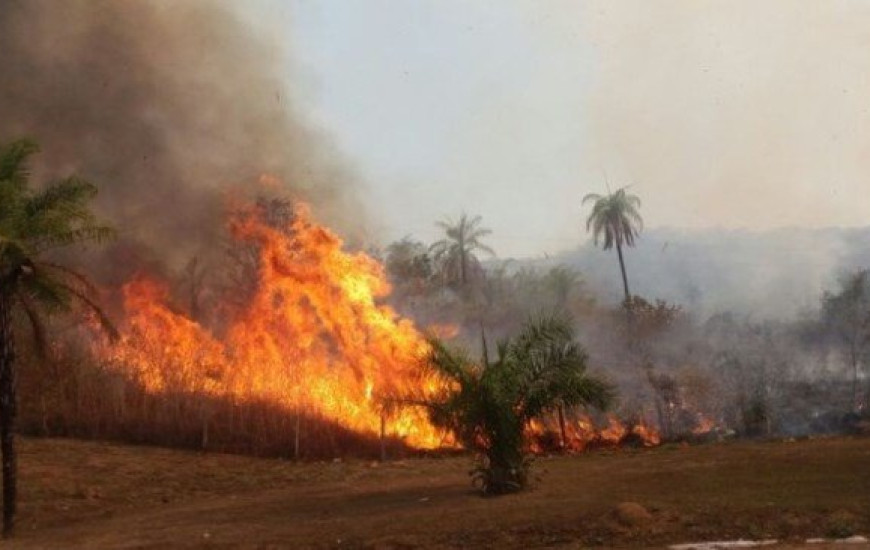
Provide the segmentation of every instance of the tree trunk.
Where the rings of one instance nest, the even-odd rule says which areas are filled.
[[[382,413],[380,417],[380,461],[385,462],[387,458],[386,441],[386,419],[384,414]]]
[[[467,252],[465,248],[464,238],[461,234],[459,238],[460,258],[460,281],[463,288],[466,286],[467,280]]]
[[[301,412],[297,407],[296,414],[295,422],[294,441],[294,459],[298,461],[300,458],[300,440],[301,418]]]
[[[859,375],[859,364],[858,353],[855,346],[854,341],[850,347],[850,357],[852,365],[852,410],[857,413],[860,409],[861,400],[859,394],[858,373]]]
[[[565,423],[563,406],[559,405],[557,408],[561,439],[561,444],[562,450],[566,450],[568,448],[568,444]]]
[[[617,241],[616,245],[621,272],[624,287],[624,291],[626,303],[630,300],[631,296],[625,266],[621,244]]]
[[[209,441],[209,416],[207,412],[203,411],[201,418],[202,422],[201,441],[201,450],[206,451],[208,447]]]
[[[2,451],[3,513],[3,536],[8,538],[12,534],[16,509],[17,486],[16,473],[16,460],[14,430],[14,425],[16,414],[16,386],[14,364],[15,359],[14,336],[12,330],[11,307],[11,297],[0,292],[0,451]]]

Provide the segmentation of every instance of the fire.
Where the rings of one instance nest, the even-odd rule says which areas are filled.
[[[255,208],[244,209],[231,219],[233,238],[259,249],[258,279],[253,298],[219,336],[182,313],[170,309],[168,290],[160,283],[141,276],[124,286],[125,321],[120,342],[101,351],[109,364],[135,378],[150,392],[182,392],[199,393],[240,401],[259,399],[277,403],[291,410],[336,423],[358,433],[396,437],[415,448],[433,448],[442,445],[443,435],[430,425],[422,410],[389,406],[394,398],[410,394],[421,395],[437,390],[437,381],[423,376],[418,360],[429,350],[426,340],[410,321],[399,318],[393,310],[376,302],[390,291],[380,264],[363,253],[352,254],[343,250],[343,243],[335,234],[314,222],[306,206],[297,204],[288,227],[275,227],[264,222]]]
[[[603,441],[613,444],[617,444],[629,433],[628,429],[612,415],[608,417],[608,427],[601,431],[600,436]]]
[[[108,365],[135,380],[149,393],[168,396],[197,395],[240,403],[269,402],[296,415],[320,419],[365,436],[398,438],[411,447],[430,450],[452,442],[433,426],[420,408],[395,406],[398,399],[408,397],[425,398],[443,390],[439,380],[418,365],[429,349],[427,340],[414,325],[377,301],[391,292],[381,265],[365,253],[348,254],[338,236],[315,222],[305,204],[296,206],[286,228],[267,222],[256,207],[243,208],[230,219],[232,237],[258,251],[255,289],[246,304],[217,332],[172,307],[168,286],[141,275],[123,286],[125,318],[118,344],[98,343],[97,351]],[[602,428],[589,417],[572,415],[559,423],[555,417],[533,422],[527,428],[532,451],[540,452],[557,447],[579,452],[591,446],[610,447],[627,444],[650,446],[660,443],[659,433],[642,423],[627,424],[610,415]],[[458,333],[457,325],[429,326],[431,332],[448,338]]]
[[[707,434],[712,431],[715,427],[715,422],[702,414],[698,413],[697,418],[697,424],[692,430],[692,435],[703,435]]]
[[[613,415],[608,415],[606,426],[598,428],[590,416],[581,413],[576,419],[566,420],[562,426],[556,419],[532,420],[527,427],[526,433],[530,441],[530,450],[535,453],[541,453],[547,450],[561,449],[576,452],[581,452],[591,447],[615,447],[625,445],[636,445],[647,447],[659,445],[661,441],[660,432],[641,421],[632,425],[624,423]],[[561,442],[563,426],[565,441]]]
[[[460,327],[455,324],[432,324],[427,327],[429,333],[438,338],[444,340],[449,340],[454,338],[460,333]]]
[[[646,425],[645,423],[640,422],[632,427],[632,433],[639,438],[643,446],[647,447],[658,446],[661,442],[661,437],[659,432],[655,429]]]

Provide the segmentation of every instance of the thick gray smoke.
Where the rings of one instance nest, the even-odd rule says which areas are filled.
[[[0,64],[3,68],[3,82],[0,86],[0,141],[29,135],[42,145],[36,180],[74,172],[96,183],[100,188],[99,211],[119,227],[121,238],[116,248],[134,252],[138,259],[176,267],[211,244],[222,226],[226,191],[255,181],[263,173],[275,174],[293,193],[313,201],[318,216],[347,233],[358,233],[361,224],[355,196],[347,187],[348,175],[324,141],[301,122],[286,89],[287,60],[281,45],[262,40],[219,1],[171,2],[92,0],[0,0]],[[354,217],[341,215],[353,208]]]

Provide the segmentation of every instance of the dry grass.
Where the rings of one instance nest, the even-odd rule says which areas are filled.
[[[793,442],[743,442],[692,447],[669,446],[647,451],[625,450],[539,460],[536,466],[540,479],[532,492],[487,500],[468,491],[468,457],[416,459],[380,465],[359,461],[296,464],[292,462],[65,440],[23,440],[21,461],[23,493],[19,537],[14,546],[57,548],[293,547],[383,548],[444,547],[636,546],[737,537],[770,537],[788,540],[816,536],[870,533],[870,439],[835,438]],[[615,519],[613,508],[625,501],[641,503],[653,516],[652,520],[627,527]]]
[[[156,445],[175,448],[234,453],[281,458],[299,458],[309,460],[343,455],[376,458],[380,456],[381,440],[375,434],[380,426],[372,426],[372,435],[359,434],[307,410],[296,411],[269,399],[235,399],[229,396],[216,396],[183,388],[183,384],[160,393],[148,392],[136,379],[95,361],[88,349],[79,349],[79,342],[61,345],[52,361],[45,361],[25,350],[20,368],[18,429],[24,434],[46,437],[67,437],[116,441],[122,443]],[[400,439],[389,433],[383,443],[392,456],[414,454]],[[178,366],[168,362],[163,368],[174,369]]]

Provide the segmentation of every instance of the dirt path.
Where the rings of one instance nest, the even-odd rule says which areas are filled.
[[[469,490],[466,458],[410,460],[374,467],[368,463],[295,464],[283,462],[126,447],[87,447],[99,444],[31,441],[23,484],[31,489],[22,509],[19,537],[9,548],[445,548],[468,547],[506,548],[663,545],[667,543],[744,538],[775,538],[795,541],[836,532],[870,532],[870,440],[837,439],[791,443],[749,443],[600,454],[538,461],[539,483],[529,493],[494,499],[481,498]],[[614,517],[614,507],[625,500],[641,503],[650,512],[651,518],[633,524]],[[83,481],[94,479],[102,480],[95,497]],[[70,461],[75,452],[82,452],[77,466]],[[63,449],[40,449],[41,445],[60,445]]]

